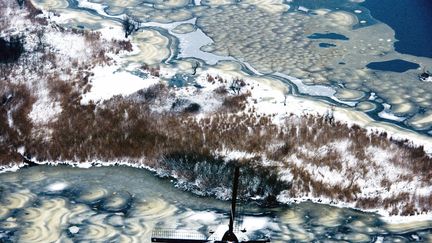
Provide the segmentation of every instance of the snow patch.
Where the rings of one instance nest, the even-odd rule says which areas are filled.
[[[42,96],[34,103],[31,111],[29,114],[29,116],[34,123],[37,124],[46,124],[55,119],[57,115],[61,113],[62,109],[60,104],[61,103],[52,101],[49,97],[45,96]]]
[[[68,228],[69,232],[73,234],[77,234],[79,231],[80,230],[79,227],[76,226],[72,226]]]
[[[48,186],[47,185],[47,190],[50,191],[61,191],[68,187],[67,183],[61,182],[58,182],[51,184]]]
[[[199,221],[205,224],[213,223],[217,219],[217,215],[213,212],[194,212],[194,213],[190,218],[190,219],[195,221]]]
[[[150,76],[146,79],[134,75],[127,71],[120,71],[118,66],[96,66],[92,71],[94,75],[91,80],[92,87],[89,93],[84,94],[81,103],[83,104],[87,104],[91,101],[98,101],[108,99],[116,95],[121,95],[126,96],[131,94],[137,91],[151,86],[160,82],[159,78],[154,77]]]
[[[61,55],[70,57],[76,59],[84,59],[90,57],[91,53],[91,50],[85,40],[83,36],[76,35],[76,34],[56,32],[49,32],[44,35],[45,41],[49,44]]]
[[[253,153],[249,153],[242,151],[237,151],[227,150],[225,147],[223,150],[219,150],[214,153],[220,156],[222,156],[228,161],[233,160],[250,159],[257,156]]]

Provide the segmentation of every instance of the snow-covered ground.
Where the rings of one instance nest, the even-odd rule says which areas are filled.
[[[98,102],[97,101],[109,99],[116,95],[126,96],[136,92],[138,90],[147,88],[161,81],[157,78],[149,75],[149,78],[145,79],[139,77],[129,72],[120,70],[120,66],[98,66],[92,69],[94,76],[90,79],[91,88],[90,92],[84,94],[81,103],[86,105],[90,101]]]

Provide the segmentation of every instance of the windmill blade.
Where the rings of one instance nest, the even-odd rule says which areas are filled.
[[[202,243],[208,242],[207,240],[189,239],[174,239],[156,238],[152,238],[152,242],[156,242],[173,243]]]
[[[270,240],[268,239],[265,239],[261,240],[253,240],[245,241],[241,241],[241,243],[257,243],[266,242],[270,242]],[[227,241],[214,241],[214,243],[227,243]]]
[[[163,242],[167,243],[176,242],[182,243],[183,242],[195,243],[204,242],[208,242],[207,238],[209,238],[207,236],[197,231],[191,230],[185,230],[165,229],[156,229],[152,231],[151,242]]]

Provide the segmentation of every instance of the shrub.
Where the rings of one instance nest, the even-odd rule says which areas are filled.
[[[199,104],[195,103],[192,103],[188,105],[184,110],[184,112],[191,113],[195,113],[200,112],[198,111],[202,108],[201,107]]]
[[[1,49],[0,56],[0,66],[1,64],[2,63],[10,63],[18,61],[19,58],[24,51],[24,49],[22,41],[22,37],[11,37],[9,41],[3,38],[0,38],[0,51]]]
[[[225,107],[228,112],[238,112],[243,110],[246,108],[247,100],[247,99],[250,95],[249,91],[248,93],[240,94],[241,95],[227,96],[225,97],[222,105]]]

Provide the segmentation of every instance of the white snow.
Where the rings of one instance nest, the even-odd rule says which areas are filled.
[[[306,13],[309,12],[309,9],[303,6],[299,6],[298,9],[299,11],[306,12]]]
[[[292,173],[288,170],[281,170],[279,173],[279,179],[283,181],[290,182],[294,179],[292,178],[294,178]]]
[[[248,159],[252,158],[256,156],[257,155],[253,153],[249,153],[242,151],[237,151],[227,150],[225,147],[223,150],[219,150],[214,153],[221,156],[223,156],[227,161],[231,160]]]
[[[14,124],[12,116],[12,111],[10,110],[8,110],[7,113],[8,126],[12,128],[13,126],[14,128]]]
[[[129,95],[141,89],[147,88],[153,85],[158,83],[160,81],[158,78],[150,76],[146,79],[134,75],[127,71],[123,71],[117,66],[96,66],[92,71],[94,75],[91,80],[92,89],[91,87],[91,91],[83,95],[83,99],[81,101],[82,104],[86,104],[90,102],[90,100],[94,101],[98,101],[108,99],[116,95],[122,95],[124,96]]]
[[[0,173],[12,172],[16,172],[17,171],[21,168],[25,166],[26,164],[23,163],[15,164],[16,163],[12,164],[0,166]]]
[[[268,224],[269,224],[270,220],[268,217],[249,217],[247,216],[243,218],[243,222],[241,226],[243,228],[247,230],[248,231],[253,231],[265,229]]]
[[[69,232],[73,234],[77,234],[79,232],[80,228],[76,226],[72,226],[68,228]]]
[[[199,221],[202,223],[207,224],[214,223],[217,218],[217,217],[216,213],[212,212],[195,212],[191,215],[190,219],[195,221]]]
[[[19,146],[21,147],[18,147],[17,151],[19,154],[24,155],[25,150],[24,146]]]
[[[403,121],[407,118],[405,117],[400,117],[393,114],[390,110],[391,106],[388,104],[383,104],[383,105],[385,109],[382,111],[378,113],[378,116],[385,119],[396,121]]]
[[[44,35],[45,41],[49,44],[60,54],[64,56],[68,56],[75,59],[82,58],[88,58],[91,54],[91,50],[83,37],[75,34],[69,33],[53,32],[49,32]]]
[[[388,216],[382,217],[380,218],[386,222],[386,223],[393,224],[407,223],[418,222],[422,222],[431,221],[432,219],[432,214],[428,213],[430,214],[423,214],[412,216]],[[385,215],[385,212],[384,214],[381,215]]]
[[[55,120],[56,116],[61,113],[62,109],[59,102],[54,102],[45,92],[37,94],[39,97],[33,105],[31,112],[30,111],[29,116],[34,123],[37,124],[46,124],[51,121]]]
[[[52,184],[51,184],[47,186],[47,190],[50,191],[61,191],[68,187],[67,183],[61,182],[57,182]]]
[[[109,17],[113,17],[108,15],[107,15],[105,11],[105,8],[107,8],[107,6],[102,4],[94,3],[90,2],[87,0],[78,0],[78,7],[83,8],[91,9],[96,11],[99,14],[103,16]]]
[[[228,229],[228,225],[219,225],[215,231],[207,240],[211,242],[220,242],[223,237],[225,233]],[[249,240],[249,239],[246,235],[241,232],[235,232],[237,237],[240,242],[245,242]]]
[[[118,40],[124,40],[125,38],[121,23],[114,22],[100,18],[98,18],[93,15],[91,15],[92,18],[97,19],[97,23],[92,30],[99,31],[104,39],[109,40],[115,39]],[[85,18],[90,17],[83,12],[69,11],[62,11],[61,14],[52,15],[48,13],[46,14],[53,22],[67,26],[70,25],[76,27],[76,24],[71,20],[75,19],[79,19],[83,17]],[[102,5],[97,11],[103,9]],[[121,18],[123,16],[117,16]],[[97,5],[99,4],[94,4]]]

